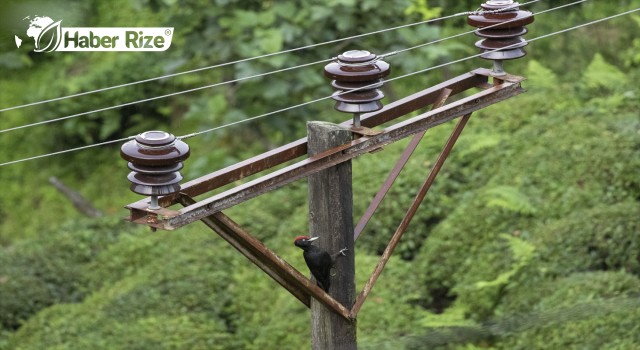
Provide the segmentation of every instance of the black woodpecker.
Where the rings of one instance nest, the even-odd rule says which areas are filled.
[[[330,271],[334,263],[334,259],[329,253],[322,249],[311,244],[320,237],[299,236],[294,239],[294,244],[303,250],[303,257],[311,273],[316,280],[318,286],[328,292],[330,285]],[[339,251],[339,252],[336,256],[339,254],[345,255],[346,248]]]

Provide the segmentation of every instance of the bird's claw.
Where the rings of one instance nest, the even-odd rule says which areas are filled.
[[[345,251],[348,251],[348,248],[344,247],[346,248],[341,249],[339,252],[340,255],[345,256],[346,256]]]

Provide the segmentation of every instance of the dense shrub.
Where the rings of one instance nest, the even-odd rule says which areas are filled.
[[[525,321],[511,323],[516,325],[502,336],[497,343],[499,349],[586,349],[630,349],[640,347],[640,301],[638,297],[640,290],[640,281],[637,277],[621,272],[591,272],[587,273],[577,273],[555,281],[551,280],[533,291],[541,298],[534,308],[535,312],[523,316]]]
[[[507,64],[509,71],[529,78],[522,84],[530,91],[474,115],[358,317],[359,344],[374,349],[421,348],[440,345],[461,349],[578,348],[630,349],[638,346],[638,218],[640,194],[640,120],[637,113],[638,75],[632,44],[621,59],[617,43],[630,42],[637,24],[622,18],[605,26],[595,26],[531,44],[528,58]],[[120,205],[130,202],[125,176],[112,176],[116,165],[124,169],[114,146],[21,165],[0,172],[5,189],[0,204],[0,243],[8,246],[0,256],[0,349],[148,349],[305,348],[309,346],[309,311],[207,229],[197,223],[176,232],[145,233],[108,221],[73,223],[60,230],[50,228],[75,217],[52,188],[40,188],[49,173],[63,174],[107,213],[122,213]],[[175,72],[353,34],[353,28],[365,32],[388,26],[387,18],[401,19],[407,1],[314,1],[299,7],[287,2],[223,1],[231,6],[214,6],[204,0],[177,9],[168,2],[120,0],[116,2],[94,1],[97,24],[105,26],[152,23],[175,26],[173,50],[162,56],[111,54],[49,56],[20,53],[33,66],[7,72],[0,105],[9,106],[165,73]],[[17,158],[59,149],[61,141],[50,135],[64,136],[66,146],[129,135],[152,126],[170,126],[178,136],[328,95],[331,89],[318,66],[286,74],[234,84],[212,92],[160,100],[161,105],[136,106],[67,121],[53,128],[33,128],[29,134],[12,133],[0,139],[0,146]],[[194,153],[183,172],[189,179],[303,135],[303,119],[346,119],[325,103],[189,140]],[[47,118],[84,111],[87,104],[101,106],[159,94],[311,62],[348,48],[342,45],[250,62],[125,90],[63,101],[52,108],[20,109],[2,116],[7,126],[22,124],[34,114]],[[362,286],[453,126],[450,122],[429,132],[357,243],[357,279]],[[229,210],[228,214],[302,271],[307,271],[298,249],[291,245],[292,237],[307,230],[306,187],[301,181]],[[404,141],[354,161],[354,216],[357,221],[405,145]],[[356,44],[381,54],[461,30],[456,24],[431,25],[381,33]],[[425,52],[389,57],[396,75],[431,66],[448,55],[465,56],[474,50],[471,37],[468,45],[432,46]],[[447,71],[386,84],[387,101],[486,62],[475,60]],[[604,2],[588,2],[565,18],[562,11],[530,27],[544,33],[571,19],[592,19],[620,8]],[[436,10],[416,0],[403,18],[427,16]],[[447,5],[443,10],[470,10],[468,4]],[[365,11],[381,10],[384,16],[354,16]],[[626,56],[629,72],[617,68]],[[326,30],[303,30],[326,23]],[[149,70],[126,71],[149,64]],[[549,61],[549,52],[564,53]]]
[[[565,275],[569,272],[576,271],[616,271],[621,270],[640,276],[640,214],[640,204],[632,202],[628,202],[612,206],[600,206],[592,209],[577,211],[565,219],[549,224],[534,237],[534,241],[540,248],[540,258],[550,274]]]
[[[205,230],[198,230],[184,235],[180,233],[165,233],[141,236],[129,236],[112,245],[109,250],[90,266],[86,273],[87,283],[93,292],[79,304],[59,304],[40,313],[27,324],[19,329],[9,343],[21,349],[38,349],[47,348],[70,349],[84,348],[101,349],[125,348],[148,349],[225,349],[233,346],[227,309],[231,296],[228,290],[232,282],[230,272],[234,266],[227,247],[221,245],[221,240]]]
[[[106,219],[83,220],[64,225],[61,229],[39,239],[25,241],[0,251],[0,323],[3,328],[16,329],[25,321],[38,311],[52,304],[79,301],[85,296],[84,276],[90,263],[110,244],[116,241],[126,230],[118,219],[108,218]]]

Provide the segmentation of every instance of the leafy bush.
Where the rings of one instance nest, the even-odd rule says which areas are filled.
[[[498,349],[564,348],[562,349],[582,349],[586,348],[603,349],[630,349],[640,346],[640,302],[637,297],[640,290],[640,280],[636,277],[623,272],[590,272],[588,273],[576,273],[558,280],[551,280],[532,291],[536,293],[541,300],[534,306],[535,312],[528,315],[518,315],[525,320],[504,325],[514,328],[504,333],[504,337],[498,339]]]
[[[59,230],[41,239],[24,241],[1,251],[0,259],[0,318],[2,328],[14,330],[40,310],[52,304],[81,301],[85,294],[84,285],[84,276],[90,263],[110,244],[117,240],[119,235],[124,234],[124,227],[116,218],[95,220],[84,220],[65,225]]]
[[[19,329],[9,341],[9,345],[15,345],[22,349],[56,348],[61,349],[91,348],[96,349],[128,348],[149,349],[179,348],[186,349],[224,349],[235,346],[229,332],[229,317],[226,309],[232,296],[227,291],[231,283],[229,271],[234,265],[228,249],[221,249],[220,240],[207,231],[202,230],[185,233],[174,233],[127,237],[110,246],[86,271],[87,284],[93,292],[79,304],[59,304],[40,313]]]
[[[578,211],[566,218],[552,221],[533,236],[532,242],[537,248],[536,257],[506,289],[498,312],[526,312],[532,309],[542,297],[554,293],[556,286],[556,279],[566,277],[576,273],[588,271],[624,271],[630,274],[639,275],[638,267],[639,261],[638,249],[639,239],[636,233],[640,224],[637,213],[640,207],[637,203],[628,202],[612,206],[600,206],[595,208]]]
[[[610,206],[602,206],[586,210],[578,211],[567,218],[548,225],[536,235],[534,241],[541,249],[540,258],[547,267],[548,273],[562,276],[574,271],[616,271],[621,270],[640,276],[640,238],[637,233],[640,232],[640,204],[632,202]]]

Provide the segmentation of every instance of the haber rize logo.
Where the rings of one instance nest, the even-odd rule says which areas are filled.
[[[25,36],[33,38],[35,45],[34,52],[68,51],[165,51],[170,47],[173,34],[173,27],[69,27],[65,28],[61,26],[62,20],[55,21],[49,17],[36,15],[32,17],[28,16],[23,19],[30,22]],[[17,48],[21,46],[23,39],[16,35],[15,40]]]
[[[26,20],[30,20],[26,35],[33,38],[35,42],[35,47],[34,51],[39,52],[48,52],[56,50],[61,40],[61,30],[60,25],[61,21],[54,22],[50,17],[44,16],[34,16],[33,20],[29,16],[24,19]],[[22,40],[16,35],[16,45],[20,47]]]

